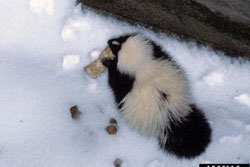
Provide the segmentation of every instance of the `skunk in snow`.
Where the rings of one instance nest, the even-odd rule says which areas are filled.
[[[122,116],[129,124],[133,128],[147,136],[154,136],[158,137],[160,146],[169,152],[174,154],[178,157],[192,158],[199,155],[204,152],[210,141],[211,133],[211,129],[205,116],[195,104],[192,104],[189,91],[189,85],[187,80],[183,71],[160,47],[152,41],[139,34],[133,34],[112,39],[108,41],[108,45],[115,56],[113,60],[109,59],[105,59],[101,62],[108,68],[108,82],[114,94],[116,102]]]

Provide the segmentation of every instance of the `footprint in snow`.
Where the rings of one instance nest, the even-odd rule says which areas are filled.
[[[237,144],[241,143],[242,139],[242,136],[240,135],[236,135],[238,136],[225,136],[220,138],[219,141],[221,144],[227,144],[225,143],[232,144]]]
[[[220,85],[224,83],[224,75],[218,72],[213,72],[203,77],[203,81],[209,86],[211,86],[211,87]]]
[[[239,101],[237,102],[245,105],[249,107],[250,107],[250,94],[246,93],[242,94],[233,98],[237,101]]]
[[[77,64],[78,66],[80,62],[80,56],[77,54],[71,54],[67,55],[64,55],[63,60],[63,62],[62,67],[64,71],[72,70],[72,69],[76,68]]]
[[[70,18],[66,24],[65,24],[61,33],[61,36],[64,42],[70,41],[71,40],[75,40],[79,38],[84,37],[82,36],[85,32],[85,34],[91,31],[91,27],[88,22],[88,21],[83,18],[77,17],[72,17],[74,18]]]
[[[45,12],[48,15],[52,15],[54,12],[54,0],[30,0],[29,3],[31,11],[37,14],[40,14]]]

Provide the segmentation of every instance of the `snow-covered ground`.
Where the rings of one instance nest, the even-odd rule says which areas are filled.
[[[167,166],[178,167],[197,167],[199,163],[250,163],[250,62],[230,59],[205,47],[200,47],[193,43],[183,43],[174,38],[151,32],[140,27],[133,27],[113,19],[101,16],[85,9],[81,11],[79,6],[75,7],[73,0],[10,0],[6,1],[1,0],[0,13],[0,167],[111,167],[115,158],[121,158],[123,167],[163,167]],[[147,138],[130,129],[124,121],[119,117],[111,92],[108,87],[106,74],[95,80],[89,78],[83,71],[83,67],[93,61],[105,47],[109,38],[126,33],[137,31],[142,32],[163,46],[185,70],[191,83],[193,97],[198,106],[203,109],[211,124],[213,131],[212,142],[204,154],[192,160],[179,159],[169,154],[159,151],[156,138]],[[118,133],[110,136],[105,130],[110,118],[115,118],[118,122]],[[72,120],[69,109],[72,105],[77,105],[82,113],[78,120]]]

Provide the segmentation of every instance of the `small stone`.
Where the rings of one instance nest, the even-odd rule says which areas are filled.
[[[110,126],[106,127],[106,131],[111,135],[118,133],[117,132],[117,127],[113,125],[108,125]]]
[[[121,167],[122,161],[120,158],[116,158],[118,159],[115,159],[114,164],[115,167]]]
[[[76,106],[72,106],[70,109],[70,111],[72,119],[78,119],[80,114],[80,112],[77,106],[75,105]]]
[[[110,124],[118,126],[117,125],[117,121],[113,118],[111,118],[109,122]]]

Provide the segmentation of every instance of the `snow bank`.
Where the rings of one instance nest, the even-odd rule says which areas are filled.
[[[161,34],[155,34],[140,27],[133,27],[113,19],[97,15],[87,10],[81,11],[79,6],[74,8],[74,2],[70,1],[48,0],[11,0],[3,1],[0,7],[0,37],[0,156],[0,167],[14,167],[19,166],[32,167],[36,166],[43,167],[75,167],[112,166],[115,159],[120,158],[124,167],[135,167],[142,166],[151,167],[172,166],[180,167],[184,166],[195,167],[200,163],[250,163],[250,141],[249,124],[250,120],[249,97],[250,63],[227,58],[221,53],[215,53],[210,48],[199,47],[194,43],[185,43]],[[198,106],[203,109],[211,124],[213,131],[213,139],[205,154],[192,160],[181,160],[169,154],[161,152],[158,147],[157,140],[153,138],[147,138],[130,129],[124,121],[119,117],[111,91],[108,87],[106,74],[95,80],[89,78],[83,71],[83,67],[93,61],[105,47],[108,39],[122,34],[135,31],[142,32],[163,46],[184,69],[191,83],[193,99]],[[119,129],[117,134],[110,136],[105,130],[110,118],[115,118],[118,122]],[[73,105],[77,105],[82,114],[79,120],[72,120],[69,110]]]

